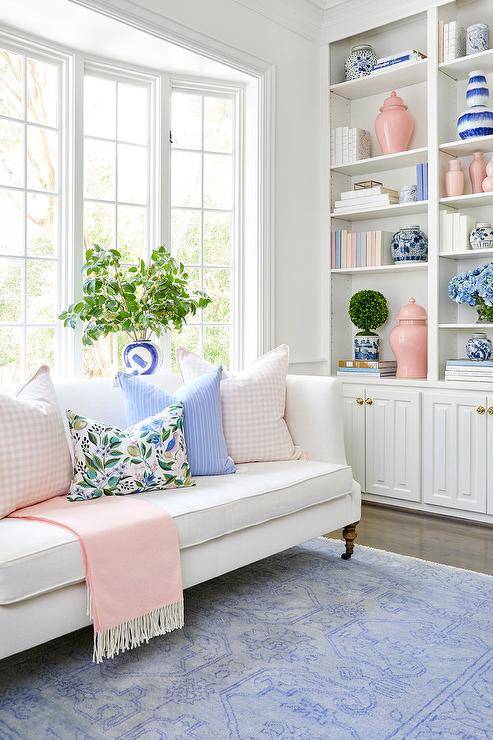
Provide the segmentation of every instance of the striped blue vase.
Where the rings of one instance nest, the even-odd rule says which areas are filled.
[[[464,139],[481,136],[493,135],[493,110],[487,106],[489,98],[489,90],[485,74],[481,71],[474,71],[469,74],[468,83],[466,93],[466,100],[467,108],[459,117],[457,123],[459,138]]]

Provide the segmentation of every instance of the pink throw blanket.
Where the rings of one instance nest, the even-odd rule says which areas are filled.
[[[94,660],[98,663],[119,653],[137,646],[155,636],[183,627],[183,597],[179,545],[175,524],[170,514],[148,502],[132,496],[105,497],[73,504],[64,497],[57,497],[14,512],[9,516],[46,522],[67,529],[78,536],[82,549],[88,593],[89,613],[94,623]]]

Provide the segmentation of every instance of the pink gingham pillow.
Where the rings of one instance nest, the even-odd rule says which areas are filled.
[[[286,393],[286,381],[289,359],[289,347],[282,345],[258,359],[248,370],[237,374],[223,373],[221,384],[221,397],[223,428],[229,455],[235,463],[239,463],[296,459],[301,458],[301,449],[295,446],[284,418]],[[188,382],[205,373],[211,372],[215,366],[186,349],[180,348],[176,352],[184,382]]]
[[[50,378],[48,367],[42,366],[37,372],[15,395],[0,394],[0,519],[17,509],[66,493],[71,482],[72,464],[62,416],[59,409],[54,388]]]

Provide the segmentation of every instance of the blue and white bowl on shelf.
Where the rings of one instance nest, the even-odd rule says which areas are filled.
[[[457,123],[458,134],[461,139],[471,138],[481,136],[488,136],[493,134],[493,110],[486,105],[489,99],[489,89],[485,73],[477,70],[470,73],[466,93],[466,100],[467,108],[459,117]]]
[[[354,360],[378,361],[379,357],[379,336],[375,334],[369,335],[357,334],[354,338]]]
[[[419,225],[404,225],[392,236],[391,243],[391,251],[394,262],[405,262],[409,261],[420,262],[426,262],[428,254],[428,241],[426,236],[420,229]]]
[[[345,62],[345,72],[346,80],[351,80],[370,75],[376,63],[378,58],[371,45],[363,44],[351,47],[351,52]]]
[[[160,348],[157,344],[149,340],[141,340],[129,343],[124,349],[122,355],[125,368],[128,373],[135,375],[145,375],[155,373],[160,367],[162,360]]]
[[[467,356],[470,360],[483,362],[491,359],[493,344],[486,334],[478,332],[473,334],[468,340],[466,344],[466,350]]]

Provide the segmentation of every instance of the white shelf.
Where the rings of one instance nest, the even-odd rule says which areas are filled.
[[[357,161],[350,163],[333,166],[331,170],[348,176],[357,175],[363,175],[409,167],[428,160],[428,147],[422,147],[416,149],[400,152],[395,154],[381,155]]]
[[[441,252],[439,256],[444,258],[458,260],[472,259],[493,258],[493,249],[471,249],[467,250],[458,252]]]
[[[454,141],[440,144],[440,151],[456,157],[467,156],[472,155],[475,151],[486,153],[493,152],[493,135],[488,136],[476,137],[467,139]]]
[[[421,83],[427,80],[427,59],[416,62],[412,61],[360,78],[331,85],[330,91],[342,97],[352,100],[372,96],[385,92],[390,93],[391,90]]]
[[[362,267],[340,268],[331,268],[331,274],[341,274],[346,275],[362,273],[385,273],[398,272],[421,271],[426,270],[428,266],[428,262],[411,262],[398,263],[387,265]]]
[[[481,331],[484,329],[493,329],[493,323],[476,323],[443,323],[439,324],[439,329],[450,330],[472,330]]]
[[[331,213],[331,218],[339,220],[350,221],[359,221],[384,218],[391,218],[406,215],[418,214],[427,212],[428,201],[417,201],[417,202],[397,204],[360,212],[355,212]]]
[[[470,208],[493,205],[493,192],[482,192],[484,193],[468,194],[457,196],[453,196],[445,197],[440,199],[440,204],[454,208]]]
[[[489,50],[474,54],[458,58],[450,62],[442,63],[439,66],[439,70],[456,80],[467,79],[469,73],[478,69],[488,72],[493,72],[493,48]]]

